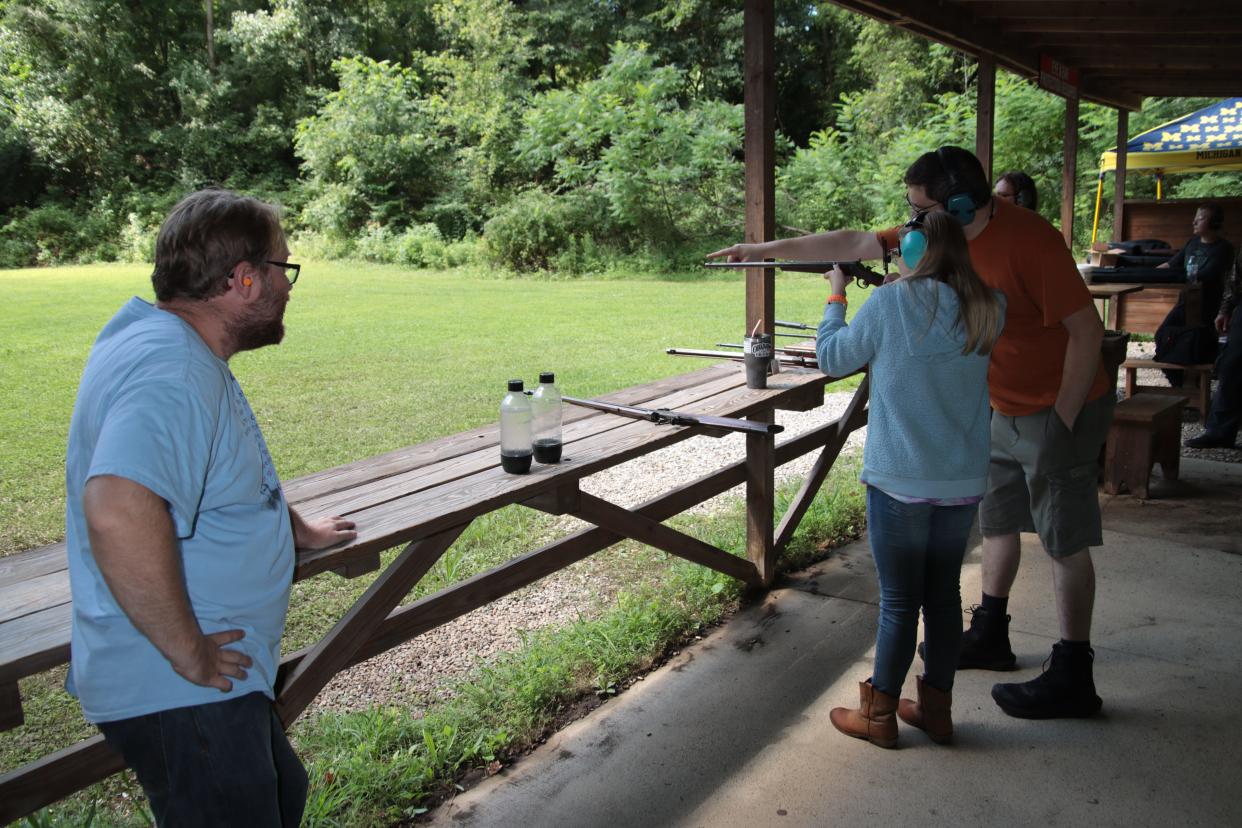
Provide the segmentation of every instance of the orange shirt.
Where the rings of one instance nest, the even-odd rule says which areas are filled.
[[[1004,330],[993,349],[989,373],[989,389],[993,408],[1007,416],[1023,416],[1053,406],[1059,389],[1069,334],[1060,321],[1093,302],[1060,232],[1035,212],[994,198],[996,209],[984,231],[968,244],[972,263],[983,281],[1006,295],[1007,304]],[[1109,390],[1108,378],[1101,364],[1087,399],[1095,400]],[[892,250],[897,248],[897,227],[879,234]]]

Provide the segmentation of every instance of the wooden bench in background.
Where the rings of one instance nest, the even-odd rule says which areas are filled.
[[[1150,359],[1128,359],[1120,365],[1125,372],[1124,396],[1128,399],[1140,393],[1173,396],[1183,398],[1190,407],[1197,412],[1201,420],[1205,417],[1210,407],[1211,393],[1211,383],[1215,365],[1210,363],[1190,365],[1183,365],[1161,362]],[[1139,384],[1137,374],[1138,370],[1174,370],[1183,372],[1183,382],[1181,387]]]
[[[1149,479],[1153,463],[1160,463],[1164,480],[1177,480],[1179,475],[1180,445],[1183,399],[1165,395],[1139,394],[1121,401],[1117,404],[1107,440],[1104,470],[1104,491],[1109,494],[1119,494],[1123,485],[1135,496],[1146,499],[1149,495]]]

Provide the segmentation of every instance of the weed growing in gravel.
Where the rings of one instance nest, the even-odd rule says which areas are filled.
[[[535,744],[551,730],[592,705],[582,701],[611,696],[694,633],[714,623],[737,605],[741,583],[706,568],[668,557],[660,577],[617,595],[610,608],[598,617],[524,635],[521,647],[477,668],[469,678],[455,685],[446,700],[432,704],[421,718],[408,710],[391,708],[344,714],[323,714],[299,723],[294,733],[311,775],[311,790],[304,822],[308,826],[371,824],[409,820],[453,789],[463,774],[494,773],[503,761]],[[845,458],[837,465],[807,513],[781,561],[783,571],[801,568],[843,541],[857,537],[863,523],[863,496],[857,481],[858,459]],[[737,501],[721,514],[684,516],[674,521],[680,528],[738,555],[744,554],[744,503]],[[777,491],[782,512],[798,488],[792,484]]]

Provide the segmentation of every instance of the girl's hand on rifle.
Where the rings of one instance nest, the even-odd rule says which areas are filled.
[[[731,262],[761,261],[765,258],[761,250],[764,244],[739,243],[723,249],[707,254],[706,258],[710,259],[726,257],[726,261]]]
[[[844,295],[848,284],[850,280],[840,265],[835,265],[833,269],[825,273],[823,277],[830,282],[831,292],[835,295],[837,294]]]

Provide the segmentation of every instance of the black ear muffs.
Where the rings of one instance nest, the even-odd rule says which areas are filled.
[[[1030,192],[1025,189],[1019,189],[1015,195],[1015,203],[1022,207],[1030,209],[1032,205],[1030,202],[1032,201]]]
[[[1210,209],[1209,211],[1208,224],[1211,229],[1218,230],[1222,227],[1224,217],[1223,210],[1217,209]]]
[[[946,211],[956,219],[962,225],[970,224],[974,220],[978,206],[970,195],[963,191],[959,185],[954,171],[954,167],[945,153],[943,148],[939,148],[935,151],[948,180],[950,194],[945,202]]]

